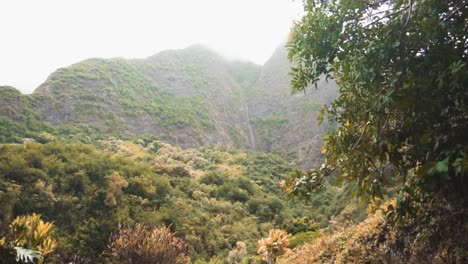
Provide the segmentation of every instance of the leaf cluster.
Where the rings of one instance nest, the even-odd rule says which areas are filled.
[[[110,263],[135,263],[176,264],[189,263],[190,258],[188,257],[189,247],[185,242],[178,238],[166,227],[159,228],[142,224],[136,224],[133,226],[121,224],[115,232],[111,236],[108,243],[108,249],[105,253]]]
[[[291,70],[293,90],[302,91],[311,83],[317,83],[322,76],[335,79],[340,88],[340,97],[329,106],[323,109],[321,113],[341,126],[326,136],[323,151],[326,160],[322,167],[303,177],[293,177],[288,189],[293,193],[308,193],[312,190],[320,187],[324,179],[332,177],[357,196],[367,199],[382,198],[389,187],[398,192],[396,218],[410,216],[414,203],[425,194],[441,193],[455,203],[462,203],[466,192],[467,155],[468,143],[465,133],[468,128],[467,94],[468,80],[468,49],[466,40],[468,8],[466,1],[401,0],[397,1],[343,1],[306,1],[304,6],[306,13],[293,29],[289,43],[289,58],[294,64]]]

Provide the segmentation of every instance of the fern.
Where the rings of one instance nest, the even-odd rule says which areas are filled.
[[[14,248],[16,251],[16,261],[21,261],[27,263],[32,262],[30,263],[34,263],[34,258],[41,260],[43,259],[42,253],[36,250],[27,249],[22,247],[14,247]]]

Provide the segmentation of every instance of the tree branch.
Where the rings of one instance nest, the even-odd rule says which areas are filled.
[[[458,7],[454,8],[454,10],[448,14],[447,15],[447,16],[442,19],[442,22],[446,22],[449,19],[461,9],[467,6],[468,6],[468,2],[465,2]]]
[[[367,129],[367,121],[364,127],[364,130],[362,132],[360,136],[353,146],[352,146],[351,150],[354,150],[361,141]]]

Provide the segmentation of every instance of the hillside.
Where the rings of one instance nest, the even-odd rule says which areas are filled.
[[[256,260],[257,241],[272,228],[282,228],[293,234],[317,234],[318,228],[328,227],[328,220],[334,215],[340,214],[349,202],[336,188],[330,187],[323,193],[316,196],[314,207],[288,202],[281,191],[279,182],[294,166],[277,155],[250,151],[242,151],[227,147],[210,147],[184,150],[159,141],[126,141],[111,138],[97,141],[95,145],[62,142],[11,144],[0,144],[0,237],[15,216],[29,214],[33,212],[41,214],[45,220],[54,222],[59,255],[77,255],[90,261],[85,263],[100,263],[104,260],[100,254],[105,249],[109,235],[121,223],[144,223],[168,227],[191,246],[191,260],[195,260],[224,259],[240,240],[247,245],[246,259]],[[296,244],[304,243],[303,239]]]
[[[137,135],[152,135],[163,141],[184,148],[212,145],[226,145],[255,150],[281,152],[297,162],[300,167],[309,167],[317,162],[321,135],[327,126],[318,127],[314,116],[322,105],[327,103],[337,95],[335,85],[322,82],[317,93],[291,95],[289,91],[288,61],[285,48],[280,46],[264,66],[238,61],[230,61],[199,45],[182,50],[169,50],[144,59],[89,59],[56,71],[30,95],[22,95],[12,87],[0,87],[2,103],[0,109],[3,124],[16,133],[2,134],[5,142],[16,142],[23,137],[38,138],[34,131],[42,131],[46,127],[50,133],[58,135],[67,131],[71,134],[84,133],[88,136],[103,135],[127,138]]]
[[[301,167],[307,167],[311,164],[319,164],[321,160],[320,151],[323,135],[331,126],[326,122],[318,127],[317,115],[324,104],[328,104],[338,96],[338,88],[331,80],[329,84],[323,79],[317,87],[309,87],[305,93],[291,94],[289,70],[290,66],[285,48],[280,47],[264,65],[256,87],[256,94],[249,102],[249,107],[253,124],[258,149],[269,151],[287,151],[291,153],[295,162]]]
[[[247,247],[241,258],[249,262],[258,261],[257,241],[275,227],[291,233],[292,246],[298,246],[317,236],[328,227],[331,218],[357,221],[363,218],[363,208],[348,200],[342,189],[328,185],[308,205],[289,202],[281,191],[280,182],[294,169],[311,167],[321,161],[320,149],[323,133],[331,127],[327,124],[317,126],[316,116],[322,106],[338,96],[335,84],[322,82],[318,91],[291,95],[289,88],[289,64],[285,48],[280,47],[263,66],[241,61],[230,61],[201,46],[193,46],[183,50],[169,50],[144,59],[89,59],[56,71],[30,95],[24,95],[12,87],[0,87],[0,196],[1,214],[0,236],[5,235],[9,224],[16,216],[39,212],[45,221],[54,221],[58,249],[47,261],[68,261],[72,258],[81,258],[83,263],[102,263],[109,235],[122,223],[141,223],[168,227],[190,247],[190,258],[197,263],[223,261],[236,250],[238,241]]]
[[[0,263],[186,264],[405,263],[468,263],[468,106],[468,0],[436,1],[391,0],[335,1],[311,0],[302,2],[301,18],[289,28],[287,44],[278,47],[263,65],[228,59],[199,44],[180,50],[167,50],[142,59],[91,58],[55,71],[31,94],[25,96],[13,87],[0,86]],[[217,29],[210,36],[239,47],[243,37],[227,38],[222,33],[234,36],[242,21],[235,17],[233,27],[222,26],[226,7],[220,12],[210,12],[222,16],[197,29]],[[256,23],[247,23],[252,30],[258,22],[264,23],[244,44],[250,48],[257,45],[265,49],[263,32],[278,33],[280,28],[255,15]],[[176,21],[188,28],[199,18],[187,19],[187,14],[197,14],[198,3],[192,7],[167,13],[173,23],[144,23],[153,26],[164,24],[169,29]],[[100,36],[108,39],[112,23],[97,13],[110,25]],[[170,31],[186,38],[194,37],[182,30]],[[253,9],[254,3],[242,9],[242,17]],[[166,40],[157,29],[150,29],[159,40]],[[261,8],[272,12],[271,4],[261,3]],[[65,32],[77,33],[71,26]],[[92,46],[102,41],[95,37]]]

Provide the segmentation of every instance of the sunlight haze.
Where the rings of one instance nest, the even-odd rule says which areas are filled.
[[[262,65],[278,45],[285,40],[294,20],[299,19],[301,12],[301,1],[283,0],[208,0],[192,1],[186,0],[164,1],[120,1],[110,0],[92,1],[88,0],[76,1],[46,0],[42,1],[1,1],[0,29],[2,40],[0,51],[0,85],[10,85],[25,93],[31,93],[55,70],[91,57],[110,58],[114,57],[135,58],[145,58],[166,49],[180,49],[195,44],[203,44],[229,58],[248,60]]]

